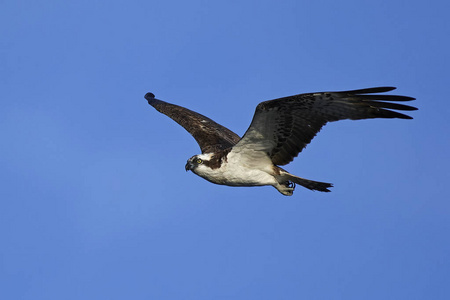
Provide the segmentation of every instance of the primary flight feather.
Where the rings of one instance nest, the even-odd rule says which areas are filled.
[[[332,184],[305,179],[291,174],[279,167],[292,161],[307,145],[327,122],[349,119],[354,120],[376,118],[390,118],[413,119],[409,116],[392,110],[411,111],[418,108],[402,104],[394,103],[415,100],[411,97],[394,95],[376,94],[392,91],[395,87],[378,87],[373,88],[336,92],[325,92],[301,94],[258,103],[252,122],[242,138],[227,128],[200,114],[185,108],[156,99],[152,93],[146,93],[145,98],[155,109],[171,118],[186,129],[195,138],[203,154],[195,155],[187,161],[186,170],[190,170],[196,174],[213,183],[232,186],[256,186],[273,185],[281,194],[291,196],[297,183],[309,189],[328,192]]]

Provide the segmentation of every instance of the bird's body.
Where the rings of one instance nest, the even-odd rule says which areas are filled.
[[[408,105],[377,101],[408,101],[414,99],[410,97],[391,95],[369,95],[374,93],[390,91],[395,88],[383,87],[350,91],[303,94],[262,102],[257,107],[251,124],[247,131],[242,138],[228,129],[204,116],[185,108],[155,99],[153,94],[149,93],[145,96],[149,103],[159,111],[169,116],[192,134],[200,146],[203,154],[195,155],[189,159],[186,165],[186,170],[191,170],[196,174],[207,180],[216,184],[232,186],[258,186],[271,185],[284,195],[292,195],[296,183],[309,189],[328,192],[332,184],[314,181],[294,176],[278,166],[285,165],[292,161],[306,146],[327,122],[345,119],[392,118],[412,119],[408,116],[385,108],[408,111],[417,109]]]
[[[273,177],[274,171],[271,165],[271,161],[267,157],[251,161],[253,160],[246,161],[247,156],[244,156],[231,150],[227,155],[222,157],[222,161],[216,168],[212,168],[205,163],[201,164],[196,168],[192,168],[194,173],[214,183],[223,185],[236,186],[253,186],[272,185],[276,182]],[[199,155],[195,156],[196,159],[204,157],[203,162],[205,162],[212,158],[214,154],[208,153],[208,154]]]

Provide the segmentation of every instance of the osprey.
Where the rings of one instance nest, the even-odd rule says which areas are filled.
[[[215,184],[234,186],[260,186],[271,185],[284,195],[292,196],[296,183],[311,190],[329,192],[333,184],[305,179],[291,174],[279,166],[287,165],[301,152],[327,122],[349,119],[354,120],[376,118],[390,118],[413,119],[409,116],[388,109],[410,111],[418,108],[389,101],[409,101],[415,98],[405,96],[375,94],[394,90],[394,87],[377,87],[364,89],[336,92],[324,92],[301,94],[262,102],[257,105],[253,120],[242,138],[227,128],[200,114],[185,108],[156,99],[153,93],[146,93],[145,98],[155,109],[171,118],[183,127],[195,138],[201,149],[202,154],[191,156],[185,167],[186,171],[190,170],[199,176]]]

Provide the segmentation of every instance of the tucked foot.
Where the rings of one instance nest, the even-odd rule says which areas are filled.
[[[292,196],[295,189],[295,183],[290,181],[287,181],[285,182],[276,186],[274,186],[279,192],[286,196]]]

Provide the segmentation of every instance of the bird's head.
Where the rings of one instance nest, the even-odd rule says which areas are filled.
[[[211,159],[213,155],[210,153],[206,153],[208,154],[201,154],[192,156],[187,162],[185,166],[185,170],[187,171],[191,170],[195,173],[198,173],[196,171],[200,170],[203,168],[210,168],[207,166]]]

